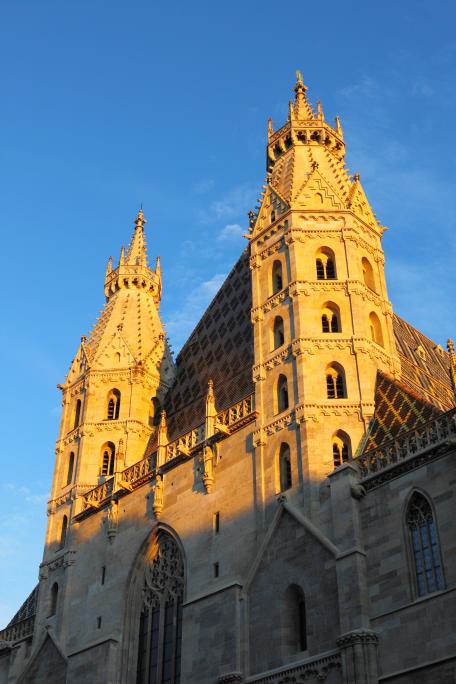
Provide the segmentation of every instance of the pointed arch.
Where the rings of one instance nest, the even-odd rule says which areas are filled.
[[[67,534],[68,523],[68,519],[67,515],[63,515],[60,531],[60,535],[59,546],[60,549],[64,548],[66,544]]]
[[[80,398],[77,398],[75,406],[73,416],[73,424],[72,429],[74,429],[78,427],[80,423],[81,417],[82,402]]]
[[[328,365],[326,369],[326,379],[327,399],[335,399],[346,398],[347,396],[345,373],[343,367],[339,364],[334,362]]]
[[[73,479],[74,469],[75,455],[73,451],[69,454],[67,473],[66,481],[66,485],[67,487],[71,483]]]
[[[148,423],[150,427],[157,426],[160,420],[161,406],[160,402],[157,397],[151,397],[149,404],[149,408]]]
[[[340,310],[336,303],[331,302],[327,302],[322,306],[321,315],[321,324],[323,333],[337,333],[342,331],[341,322]]]
[[[124,618],[124,629],[126,649],[122,652],[121,673],[121,681],[133,681],[139,684],[151,681],[162,682],[166,681],[180,683],[180,662],[182,614],[186,591],[186,560],[182,543],[174,531],[167,525],[160,523],[147,537],[143,544],[129,575]]]
[[[281,413],[289,408],[288,382],[286,375],[280,374],[277,381],[276,386],[276,413]]]
[[[279,490],[280,492],[284,492],[292,487],[291,454],[289,444],[284,442],[280,445],[278,457]]]
[[[373,268],[369,260],[366,257],[362,257],[362,266],[363,276],[364,282],[368,288],[377,293]]]
[[[422,596],[445,588],[441,553],[436,518],[431,502],[422,492],[414,489],[409,498],[405,513],[405,521],[407,529],[409,542],[412,571],[416,596]]]
[[[51,588],[50,597],[49,608],[49,612],[48,617],[51,617],[55,615],[57,611],[58,599],[59,587],[57,582],[54,582]]]
[[[115,445],[111,442],[106,442],[103,446],[101,450],[101,476],[111,476],[114,474],[115,466]]]
[[[282,316],[277,316],[274,318],[273,329],[273,350],[277,349],[283,345],[285,341],[284,328],[284,324]]]
[[[316,253],[315,259],[316,269],[316,275],[318,280],[329,280],[336,279],[336,262],[333,250],[327,247],[320,247]]]
[[[305,595],[303,590],[298,584],[291,584],[286,590],[284,595],[282,619],[283,639],[283,643],[284,655],[290,656],[307,650],[308,646],[307,641],[307,623]]]
[[[332,451],[333,463],[335,468],[348,461],[352,457],[351,442],[349,435],[342,430],[338,430],[332,437]]]
[[[384,342],[383,338],[382,327],[379,318],[375,312],[371,312],[369,315],[369,323],[371,338],[374,342],[380,346],[384,347]]]
[[[107,420],[118,420],[120,411],[121,396],[121,392],[116,388],[112,388],[108,394],[107,399]]]
[[[282,262],[279,260],[275,260],[273,263],[271,273],[271,294],[273,295],[281,291],[284,285],[283,274]]]

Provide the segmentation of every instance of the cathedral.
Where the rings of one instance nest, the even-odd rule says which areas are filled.
[[[147,254],[144,213],[139,211],[128,248],[106,266],[104,292],[106,303],[90,334],[83,336],[60,389],[62,408],[43,559],[36,588],[0,634],[0,684],[366,684],[456,683],[456,356],[451,339],[445,350],[396,314],[388,297],[380,225],[369,203],[358,174],[350,175],[345,164],[345,143],[341,122],[328,123],[320,103],[313,108],[299,72],[286,122],[278,129],[268,120],[265,180],[257,208],[249,213],[246,247],[175,360],[171,354],[160,315],[162,276],[159,258],[152,263]]]

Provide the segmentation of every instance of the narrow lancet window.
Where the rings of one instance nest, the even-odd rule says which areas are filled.
[[[292,476],[291,465],[290,448],[288,444],[284,443],[280,446],[279,457],[279,467],[280,487],[280,491],[283,492],[291,488],[292,484]]]

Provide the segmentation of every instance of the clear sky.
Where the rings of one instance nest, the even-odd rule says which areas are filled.
[[[60,408],[56,384],[62,381],[82,335],[89,330],[103,304],[103,282],[106,259],[130,238],[134,217],[142,201],[147,216],[149,256],[161,255],[164,275],[162,314],[176,352],[244,247],[245,215],[255,203],[265,175],[266,118],[271,115],[278,126],[284,121],[297,67],[302,70],[312,103],[321,98],[327,119],[340,114],[346,137],[348,168],[358,172],[379,220],[390,229],[384,237],[390,298],[396,311],[442,345],[456,330],[454,313],[456,245],[455,231],[456,5],[450,1],[314,2],[290,0],[286,3],[252,0],[176,2],[100,0],[3,0],[0,4],[0,221],[3,253],[1,351],[3,361],[1,402],[0,557],[0,626],[6,624],[36,582],[41,557]]]

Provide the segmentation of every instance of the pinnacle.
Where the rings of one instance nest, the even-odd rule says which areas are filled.
[[[304,85],[301,72],[299,70],[296,72],[297,80],[294,88],[295,96],[295,101],[293,109],[294,117],[299,120],[314,119],[314,114],[307,100],[306,92],[308,89],[306,85]]]
[[[142,208],[138,212],[137,216],[134,222],[135,224],[135,228],[128,251],[126,262],[129,265],[142,265],[147,266],[147,253],[144,229],[144,226],[146,222]]]

